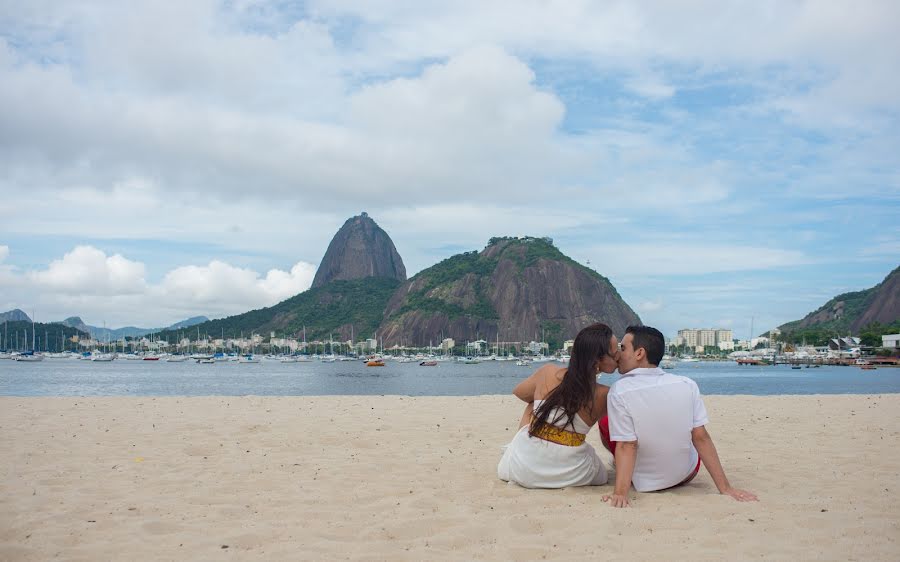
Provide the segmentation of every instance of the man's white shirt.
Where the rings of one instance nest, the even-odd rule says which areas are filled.
[[[668,373],[658,368],[638,368],[624,374],[612,385],[607,398],[610,434],[612,441],[638,441],[638,446],[632,482],[637,491],[644,492],[664,489],[680,483],[692,473],[698,462],[698,454],[692,443],[691,430],[708,424],[708,416],[696,383],[688,378]]]

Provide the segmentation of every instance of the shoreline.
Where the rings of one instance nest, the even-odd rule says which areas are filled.
[[[711,432],[731,483],[758,493],[761,502],[745,505],[719,495],[704,469],[690,485],[663,493],[633,494],[634,508],[615,511],[600,500],[613,486],[529,491],[496,479],[501,446],[511,438],[523,407],[513,396],[420,396],[0,397],[0,465],[3,475],[0,559],[43,560],[57,555],[70,559],[206,559],[214,557],[313,559],[570,559],[587,554],[628,556],[638,560],[667,558],[900,559],[900,512],[896,476],[900,471],[899,394],[851,395],[705,396]],[[609,467],[611,458],[600,446],[595,427],[587,437]]]

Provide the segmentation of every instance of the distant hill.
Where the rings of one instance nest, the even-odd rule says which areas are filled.
[[[389,235],[374,222],[364,211],[358,216],[349,218],[332,239],[318,268],[312,286],[314,288],[321,287],[335,280],[351,280],[369,277],[377,277],[393,279],[400,281],[406,281],[406,272],[404,264]]]
[[[132,337],[141,336],[151,333],[156,333],[166,329],[173,330],[183,329],[210,320],[204,316],[196,316],[174,324],[166,328],[144,328],[129,326],[115,329],[93,326],[85,324],[81,318],[77,316],[73,316],[56,323],[75,328],[87,334],[94,338],[102,341],[108,339],[111,341],[126,337]]]
[[[0,325],[0,349],[17,350],[32,350],[32,333],[34,333],[35,348],[39,351],[45,351],[56,352],[75,349],[75,344],[68,340],[76,334],[81,338],[89,337],[87,333],[74,328],[55,323],[37,323],[33,325],[30,319],[26,320],[12,321]]]
[[[607,278],[565,256],[548,238],[519,238],[492,238],[485,250],[456,255],[420,272],[401,286],[388,304],[384,321],[379,329],[386,345],[403,342],[421,345],[440,340],[441,336],[454,338],[458,343],[477,340],[526,341],[545,339],[553,348],[559,348],[563,341],[574,337],[581,328],[595,322],[604,322],[620,335],[629,324],[640,324],[640,318],[624,301]]]
[[[0,322],[13,322],[20,321],[31,322],[31,318],[23,311],[19,309],[15,309],[0,314]]]
[[[893,270],[883,281],[874,287],[865,290],[841,294],[833,298],[819,308],[800,320],[789,322],[779,327],[785,339],[792,341],[805,337],[810,344],[814,340],[820,340],[839,335],[859,335],[866,327],[876,323],[885,326],[900,322],[900,267]],[[820,337],[814,337],[821,334],[826,334]]]
[[[195,316],[190,318],[176,323],[166,328],[168,330],[175,330],[182,329],[194,326],[209,321],[209,318],[205,316]]]

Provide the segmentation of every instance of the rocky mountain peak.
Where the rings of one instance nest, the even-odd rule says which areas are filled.
[[[0,322],[8,321],[9,322],[22,321],[26,321],[30,322],[31,318],[23,311],[20,309],[14,309],[0,314]]]
[[[320,264],[312,285],[313,288],[322,286],[334,280],[350,280],[371,277],[380,277],[406,281],[405,266],[390,237],[367,213],[363,212],[358,216],[352,217],[346,221],[333,238]]]

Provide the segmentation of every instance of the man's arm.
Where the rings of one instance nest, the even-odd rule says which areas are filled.
[[[616,476],[615,480],[614,493],[610,496],[608,495],[603,497],[603,501],[608,501],[612,507],[626,507],[630,505],[628,498],[628,493],[631,487],[638,445],[638,441],[624,441],[616,444],[615,460]]]
[[[730,484],[723,469],[713,441],[703,425],[693,429],[691,433],[692,441],[699,454],[700,458],[713,480],[719,492],[730,496],[739,501],[758,501],[757,496],[750,492],[734,488]],[[617,478],[617,491],[618,489],[618,476]]]

